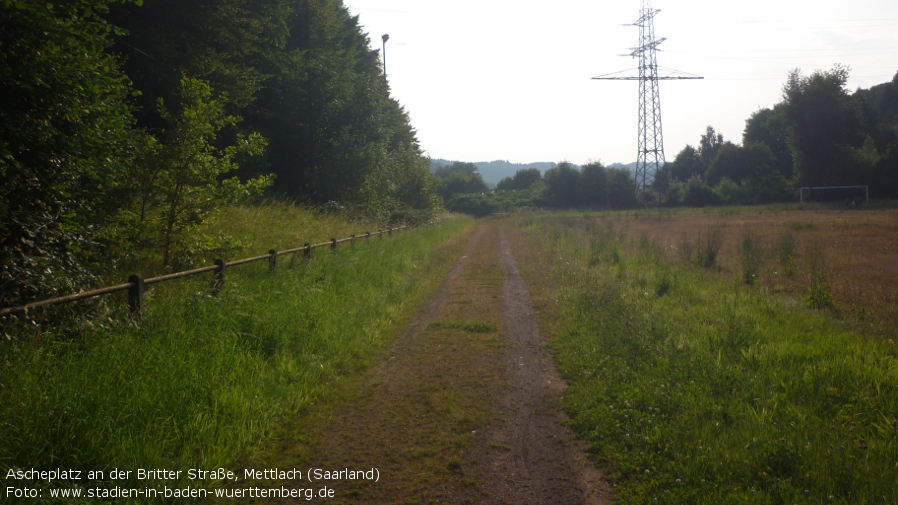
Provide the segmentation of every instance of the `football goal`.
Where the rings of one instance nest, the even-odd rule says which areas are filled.
[[[834,186],[812,187],[800,187],[800,203],[804,203],[811,200],[812,192],[822,193],[821,199],[832,200],[845,198],[846,203],[853,205],[860,205],[861,194],[865,204],[869,204],[869,190],[867,185],[857,185],[853,186]]]

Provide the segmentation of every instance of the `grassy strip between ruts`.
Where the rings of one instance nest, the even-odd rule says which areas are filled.
[[[898,503],[898,352],[893,339],[879,339],[855,332],[827,314],[775,300],[754,287],[695,267],[675,268],[664,262],[655,243],[629,237],[612,223],[549,215],[516,218],[518,223],[539,258],[523,268],[536,295],[550,298],[546,324],[561,372],[571,384],[564,399],[575,429],[591,442],[591,450],[615,485],[616,503],[724,504],[807,503]],[[550,277],[533,269],[548,264],[553,265]]]
[[[105,325],[87,324],[70,332],[79,338],[37,341],[6,354],[0,368],[0,467],[27,469],[71,468],[83,471],[121,469],[212,469],[231,464],[258,448],[282,417],[310,403],[326,401],[334,383],[366,366],[454,263],[461,243],[452,239],[474,224],[470,218],[453,218],[433,226],[341,246],[335,254],[317,250],[312,262],[280,257],[277,271],[269,272],[263,262],[229,269],[225,289],[217,296],[211,296],[208,279],[179,281],[167,286],[163,293],[148,292],[148,308],[137,323],[125,317]],[[216,482],[173,481],[167,485],[216,486]],[[140,482],[133,480],[117,481],[114,485],[143,488],[148,482]]]

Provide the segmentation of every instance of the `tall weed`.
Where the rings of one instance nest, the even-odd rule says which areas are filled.
[[[783,274],[787,276],[794,276],[795,268],[794,264],[795,252],[795,239],[794,234],[789,230],[785,230],[780,236],[775,246],[775,253]]]
[[[750,285],[755,283],[764,259],[764,251],[758,237],[750,231],[743,232],[742,240],[737,251],[737,256],[742,268],[742,279],[745,284]]]
[[[813,242],[808,246],[807,259],[808,257],[809,284],[808,295],[805,301],[806,305],[811,308],[823,310],[835,309],[835,304],[827,277],[826,269],[826,263],[824,253],[824,247],[818,242]]]
[[[725,232],[725,227],[721,224],[717,224],[700,229],[698,235],[695,261],[701,268],[711,268],[715,266],[717,261],[717,256],[723,243]]]

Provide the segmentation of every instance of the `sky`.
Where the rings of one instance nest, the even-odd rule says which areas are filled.
[[[501,160],[522,163],[545,161],[628,163],[637,159],[638,81],[598,81],[590,78],[634,67],[638,63],[627,55],[637,43],[640,0],[556,0],[537,2],[526,0],[343,0],[350,13],[357,16],[374,49],[382,50],[382,34],[390,34],[386,46],[386,71],[392,95],[408,112],[422,148],[430,157],[471,162]],[[659,66],[703,76],[703,80],[661,81],[660,96],[666,159],[670,162],[687,143],[695,146],[709,124],[726,139],[740,144],[746,118],[759,109],[771,107],[781,99],[781,88],[792,68],[807,74],[839,64],[850,66],[849,91],[890,81],[898,70],[898,3],[894,0],[813,1],[801,0],[755,0],[747,3],[712,0],[653,0],[652,7],[661,11],[654,19],[656,38],[666,37],[656,57]]]

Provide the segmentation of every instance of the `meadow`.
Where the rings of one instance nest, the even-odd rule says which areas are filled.
[[[215,468],[232,465],[259,450],[287,416],[320,402],[326,402],[339,382],[370,364],[457,259],[463,233],[473,225],[473,219],[453,216],[435,224],[384,237],[344,244],[335,252],[316,250],[311,261],[303,261],[302,254],[279,258],[277,270],[269,272],[265,261],[228,269],[225,289],[214,296],[207,278],[192,278],[155,285],[147,291],[147,308],[138,318],[128,315],[123,297],[112,297],[90,308],[72,308],[65,325],[28,325],[4,321],[0,373],[0,467],[20,469],[70,468],[83,470]],[[242,245],[229,251],[233,258],[263,254],[270,248],[284,248],[364,232],[356,223],[303,210],[274,205],[261,208],[232,208],[218,221],[214,233],[227,233]],[[135,481],[118,481],[118,485],[146,485]],[[198,484],[216,487],[215,480]],[[89,312],[91,317],[79,317],[77,312]]]
[[[894,325],[896,283],[887,280],[896,274],[882,261],[895,251],[895,211],[804,211],[770,208],[690,210],[652,215],[641,213],[536,214],[513,217],[520,230],[517,247],[529,256],[523,268],[560,370],[570,385],[563,400],[573,426],[590,444],[590,453],[613,484],[616,503],[774,504],[779,503],[898,503],[898,350]],[[828,285],[829,300],[813,295],[822,282]]]

